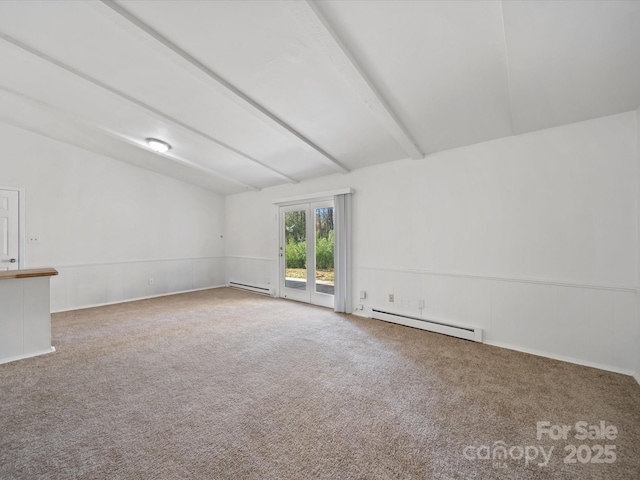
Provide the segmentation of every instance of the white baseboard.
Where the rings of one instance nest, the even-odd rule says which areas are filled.
[[[24,359],[42,355],[52,353],[56,351],[55,347],[50,347],[49,349],[33,352],[27,354],[23,354],[11,357],[0,359],[0,364],[8,363],[11,362]]]
[[[210,286],[206,287],[173,292],[134,298],[96,304],[83,305],[65,309],[54,310],[50,313],[60,313],[98,307],[132,302],[149,299],[194,292],[227,287],[227,285],[217,285],[215,286]]]
[[[421,318],[390,312],[388,312],[375,308],[372,311],[372,318],[388,322],[395,323],[420,329],[477,342],[482,343],[482,329],[477,327],[462,325],[446,322],[447,323],[431,318]]]
[[[251,285],[247,283],[238,282],[229,280],[228,287],[238,289],[244,291],[255,293],[272,297],[275,296],[274,290],[269,287],[264,287],[256,285]]]
[[[638,384],[640,384],[640,372],[635,372],[634,377]]]

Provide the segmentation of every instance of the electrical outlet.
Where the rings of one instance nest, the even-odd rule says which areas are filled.
[[[394,294],[389,294],[388,299],[389,297],[389,302],[393,302],[395,301],[394,298]]]
[[[362,299],[366,299],[366,291],[362,290],[361,292],[360,290],[360,294],[359,298]]]
[[[148,280],[148,284],[151,285],[153,285],[154,281],[153,278],[149,278]]]

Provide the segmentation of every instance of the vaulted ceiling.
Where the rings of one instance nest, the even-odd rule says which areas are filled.
[[[434,152],[635,109],[640,103],[640,1],[307,1],[303,0],[209,1],[0,1],[0,121],[225,194],[263,188],[409,157],[417,159]],[[173,145],[165,155],[151,152],[144,139],[155,136]]]

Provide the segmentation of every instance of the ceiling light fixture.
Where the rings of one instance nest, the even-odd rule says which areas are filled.
[[[171,145],[163,141],[157,139],[151,138],[147,138],[146,141],[151,149],[159,153],[164,153],[168,151],[171,147]]]

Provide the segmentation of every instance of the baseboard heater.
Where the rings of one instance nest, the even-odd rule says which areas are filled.
[[[246,284],[239,283],[230,281],[229,284],[230,287],[262,294],[270,296],[272,295],[271,290],[267,288]]]
[[[481,328],[451,324],[422,318],[418,318],[380,310],[372,309],[372,318],[408,326],[473,341],[482,342],[482,330]]]

